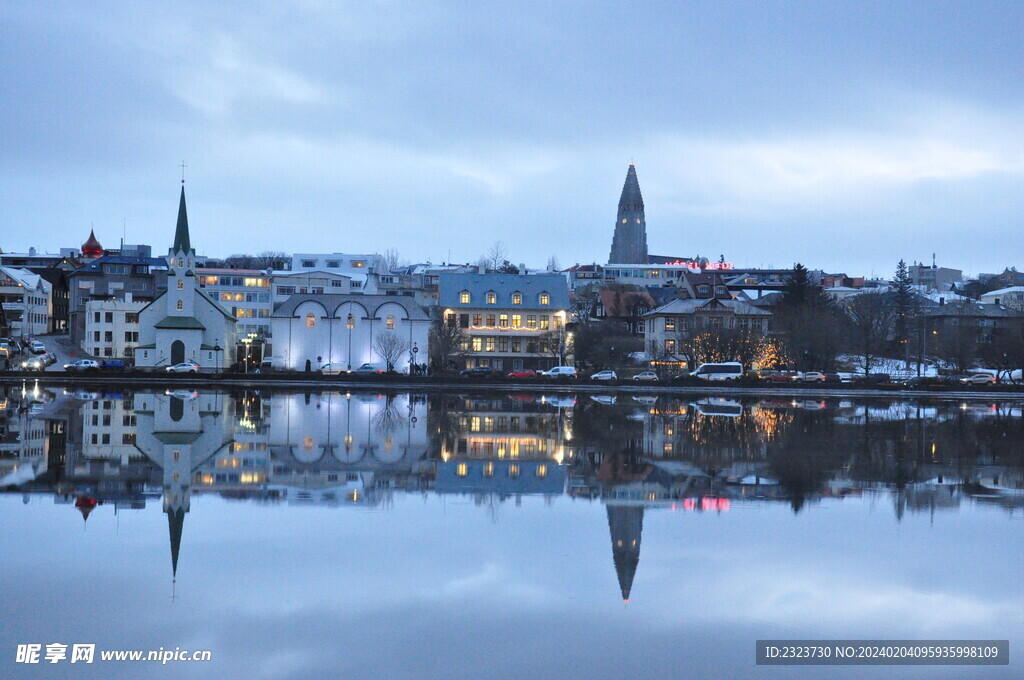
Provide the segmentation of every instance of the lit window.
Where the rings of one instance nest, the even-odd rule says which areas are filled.
[[[483,343],[483,339],[478,336],[472,338],[472,351],[477,352],[482,351]]]
[[[508,473],[509,477],[515,478],[519,476],[519,464],[511,464],[508,469]]]
[[[312,328],[316,326],[316,319],[314,313],[308,313],[306,316],[306,327]]]
[[[460,462],[457,467],[457,475],[460,477],[465,477],[468,473],[468,467],[466,462]]]
[[[460,294],[460,304],[469,304],[471,299],[469,291],[462,291]]]
[[[542,463],[537,466],[536,471],[536,475],[538,478],[542,478],[546,477],[547,473],[547,465]]]
[[[512,304],[517,305],[522,305],[522,294],[518,292],[512,293]]]
[[[540,294],[539,299],[539,303],[542,305],[550,305],[550,297],[548,293],[545,292]]]
[[[183,290],[184,288],[184,280],[182,279],[178,279],[177,284],[176,283],[177,290]]]
[[[519,314],[512,314],[512,328],[517,329],[521,327],[522,323],[522,316]]]
[[[501,314],[499,317],[499,327],[503,328],[507,328],[509,324],[509,318],[507,314]]]
[[[182,300],[178,300],[176,304],[176,309],[179,311],[183,310],[183,302]]]
[[[389,330],[395,330],[395,318],[393,315],[389,315],[386,320],[386,328]]]
[[[492,291],[488,291],[486,295],[486,300],[487,304],[496,304],[496,293]]]
[[[350,330],[355,328],[355,318],[353,314],[349,313],[347,316],[347,320],[346,327]]]
[[[363,261],[357,261],[355,260],[351,263],[353,268],[364,268],[365,266],[365,262]]]

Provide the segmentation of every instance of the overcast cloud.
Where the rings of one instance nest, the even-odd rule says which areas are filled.
[[[0,249],[78,247],[94,223],[100,241],[115,247],[126,225],[127,239],[165,250],[173,234],[180,161],[186,161],[193,241],[202,253],[215,256],[258,250],[367,252],[396,248],[410,261],[473,260],[498,238],[508,243],[511,259],[540,266],[554,253],[563,265],[607,259],[619,193],[629,160],[635,160],[647,207],[648,241],[654,254],[724,256],[740,265],[788,265],[796,261],[837,272],[889,274],[901,256],[985,273],[1024,263],[1020,231],[1024,202],[1024,132],[1021,46],[1024,9],[1014,2],[948,2],[766,3],[761,2],[307,2],[291,3],[6,3],[0,7],[0,206]]]

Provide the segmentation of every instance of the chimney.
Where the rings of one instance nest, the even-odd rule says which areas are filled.
[[[29,255],[33,256],[36,255],[37,252],[35,247],[34,246],[29,248]]]
[[[486,273],[486,265],[482,264],[478,264],[478,274],[482,275]]]
[[[519,266],[519,274],[526,274],[527,272],[525,263],[520,263]]]

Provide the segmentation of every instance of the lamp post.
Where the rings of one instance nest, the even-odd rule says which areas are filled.
[[[416,357],[419,351],[418,345],[414,342],[411,350],[410,367],[410,376],[413,372],[413,369],[416,365]]]

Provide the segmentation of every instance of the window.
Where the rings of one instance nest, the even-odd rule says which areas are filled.
[[[125,324],[135,324],[139,323],[139,313],[125,313]]]
[[[113,340],[113,332],[111,331],[105,331],[104,334],[104,342],[112,342]]]
[[[482,351],[483,346],[481,337],[472,337],[472,351],[477,352]]]
[[[182,258],[178,258],[177,261],[177,267],[180,268],[184,266],[184,263]]]
[[[499,317],[499,327],[503,328],[507,328],[509,324],[509,318],[507,314],[501,314]]]
[[[508,352],[509,343],[507,337],[500,337],[498,341],[498,351],[503,352]]]
[[[111,357],[113,356],[112,349],[111,347],[105,347],[104,350],[104,356],[107,357]]]
[[[307,312],[305,326],[311,328],[316,326],[316,319],[314,313],[308,313]]]
[[[357,260],[353,260],[350,265],[354,268],[364,268],[365,266],[365,261]]]
[[[535,473],[537,478],[543,478],[547,476],[547,465],[542,463],[537,465],[536,471]]]
[[[518,292],[514,292],[512,295],[512,305],[522,305],[522,294]]]
[[[676,348],[676,340],[665,340],[665,351],[668,353],[674,353]]]
[[[355,318],[353,314],[349,313],[346,319],[346,328],[350,330],[355,328]]]
[[[521,352],[521,338],[511,338],[511,352],[516,353]]]
[[[696,287],[699,294],[705,294],[709,293],[710,289],[709,285],[704,284],[702,284]]]
[[[468,473],[468,468],[467,463],[463,462],[459,462],[457,466],[457,476],[461,477],[465,477]]]
[[[483,318],[482,314],[474,314],[472,318],[473,320],[472,322],[473,326],[478,327],[482,326]]]
[[[550,317],[547,315],[541,315],[540,318],[539,328],[542,330],[548,330],[550,327]]]
[[[101,319],[101,313],[99,312],[95,312],[94,315],[94,322],[96,323],[100,323]]]
[[[512,328],[517,329],[521,328],[522,322],[522,314],[512,314]]]
[[[469,328],[469,322],[470,318],[469,314],[459,314],[459,326],[464,329]]]
[[[550,295],[546,292],[542,292],[539,296],[539,305],[550,305]]]
[[[395,319],[394,315],[389,315],[386,320],[386,326],[387,330],[395,330]]]
[[[113,321],[113,313],[111,312],[106,312],[105,314],[104,321],[107,323],[112,323]]]
[[[483,468],[483,475],[486,477],[492,477],[494,473],[494,467],[493,462],[487,462]]]
[[[493,291],[488,291],[486,294],[486,300],[487,304],[496,304],[496,293]]]
[[[99,342],[100,340],[100,331],[94,331],[93,335],[94,337],[93,338],[94,342]]]
[[[511,464],[508,469],[508,476],[512,478],[517,478],[519,475],[519,464]]]
[[[182,300],[178,300],[176,304],[176,309],[179,311],[183,310],[184,305]]]
[[[304,268],[310,268],[315,267],[315,260],[302,260],[300,265]]]
[[[493,314],[488,314],[486,318],[486,327],[495,327],[496,316]]]
[[[665,325],[665,331],[672,331],[676,329],[676,321],[674,317],[666,317],[664,321]]]
[[[179,278],[176,283],[176,286],[177,290],[183,290],[184,288],[184,280]]]
[[[485,350],[489,352],[494,352],[496,343],[494,337],[486,337],[485,340]]]
[[[465,290],[460,292],[460,297],[459,299],[461,304],[469,304],[471,300],[470,292]]]
[[[716,295],[723,296],[727,295],[727,291],[725,286],[717,286],[716,285],[715,290]]]
[[[537,325],[537,320],[536,315],[527,315],[526,324],[527,329],[536,329]]]
[[[340,261],[336,260],[328,260],[326,264],[327,268],[334,269],[336,269],[340,267]]]
[[[124,338],[125,342],[138,342],[138,332],[126,331],[124,334]]]
[[[339,288],[343,287],[344,281],[339,279],[333,279],[335,280],[331,280],[331,287],[338,288]]]
[[[295,286],[282,286],[278,285],[277,288],[277,295],[291,295],[295,294],[296,290]]]

